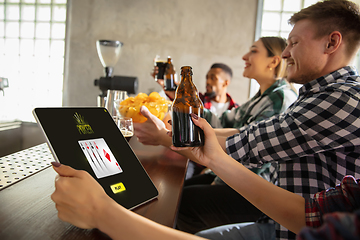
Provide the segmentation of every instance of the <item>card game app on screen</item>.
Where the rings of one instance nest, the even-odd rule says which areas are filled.
[[[99,138],[97,139],[91,139],[78,141],[81,148],[97,178],[101,178],[117,174],[123,172],[123,171],[118,162],[115,158],[110,149],[103,138]]]

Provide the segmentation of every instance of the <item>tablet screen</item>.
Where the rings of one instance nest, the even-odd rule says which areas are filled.
[[[105,108],[90,107],[78,108],[64,108],[38,108],[34,109],[33,113],[38,123],[46,136],[48,145],[54,156],[61,163],[67,165],[79,170],[84,170],[90,173],[100,184],[104,189],[107,194],[120,204],[129,209],[133,208],[156,197],[158,194],[156,188],[135,154],[119,129],[111,116]]]

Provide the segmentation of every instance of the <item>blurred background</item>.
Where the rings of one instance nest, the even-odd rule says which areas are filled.
[[[183,65],[193,66],[194,81],[199,91],[205,92],[205,75],[212,64],[216,62],[225,63],[233,69],[234,76],[229,89],[230,95],[239,103],[244,102],[257,91],[256,81],[242,77],[244,65],[242,57],[256,39],[262,36],[281,36],[286,38],[291,28],[287,23],[288,18],[300,9],[318,1],[315,0],[0,0],[0,123],[17,121],[26,122],[35,122],[31,112],[34,107],[65,106],[96,106],[100,88],[94,85],[94,80],[104,76],[104,69],[100,62],[96,48],[96,41],[100,39],[117,40],[123,43],[120,57],[114,68],[114,75],[138,77],[139,92],[149,93],[162,90],[150,75],[153,68],[153,59],[157,55],[164,59],[171,55],[177,74]],[[354,65],[359,66],[359,54]],[[359,4],[360,0],[353,0]]]

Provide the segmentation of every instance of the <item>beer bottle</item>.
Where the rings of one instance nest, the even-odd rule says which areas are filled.
[[[169,56],[167,60],[166,71],[165,69],[164,80],[164,90],[167,91],[175,91],[177,87],[175,81],[175,73],[174,66],[173,66],[171,57]]]
[[[203,113],[204,109],[203,104],[198,95],[197,89],[192,80],[192,67],[188,66],[183,66],[181,69],[181,81],[175,93],[175,98],[172,105],[172,139],[174,147],[191,147],[200,146],[204,144],[204,131],[197,126],[193,123],[190,113],[194,113],[200,117],[203,117]]]

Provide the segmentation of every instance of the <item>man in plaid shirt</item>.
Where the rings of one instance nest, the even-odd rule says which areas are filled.
[[[331,0],[318,3],[300,11],[292,16],[289,21],[294,26],[288,38],[288,47],[283,51],[283,56],[288,62],[288,81],[305,85],[299,90],[299,98],[285,113],[240,129],[240,133],[230,136],[226,141],[226,149],[229,155],[243,164],[250,167],[258,167],[267,162],[278,162],[277,166],[271,169],[272,173],[272,181],[285,189],[298,194],[306,198],[310,198],[312,194],[339,184],[345,175],[351,175],[360,178],[360,78],[354,68],[348,66],[359,48],[360,40],[360,18],[358,6],[350,2],[338,0]],[[296,238],[294,234],[277,224],[276,238],[287,239]]]

